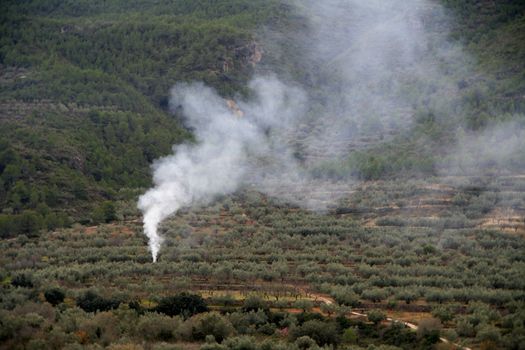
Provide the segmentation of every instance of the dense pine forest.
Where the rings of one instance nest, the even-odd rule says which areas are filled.
[[[525,20],[525,2],[517,0],[432,0],[440,15],[421,20],[431,39],[424,59],[437,73],[427,80],[388,78],[396,93],[403,94],[403,104],[385,112],[368,105],[366,120],[355,124],[355,133],[340,141],[337,158],[325,157],[329,147],[310,142],[331,116],[323,104],[345,94],[337,57],[318,59],[303,53],[314,45],[306,33],[310,24],[295,1],[267,0],[95,0],[7,0],[0,3],[0,321],[0,349],[391,349],[524,349],[525,339]],[[136,201],[153,182],[151,165],[172,152],[174,145],[198,143],[184,115],[170,101],[170,91],[176,83],[202,81],[242,114],[233,101],[252,98],[249,82],[257,74],[274,74],[302,88],[309,103],[301,127],[284,137],[295,161],[305,166],[313,188],[319,180],[327,186],[305,190],[286,184],[279,191],[296,198],[292,202],[249,186],[192,208],[185,208],[161,223],[159,231],[165,239],[157,264],[152,264]],[[314,195],[337,198],[318,210],[306,210],[304,205]],[[398,125],[381,114],[401,115]],[[351,80],[354,92],[363,87]]]
[[[174,82],[184,80],[202,80],[215,87],[225,96],[241,90],[251,70],[250,58],[253,53],[251,32],[256,25],[272,20],[280,12],[273,3],[243,1],[237,2],[225,1],[217,3],[182,1],[146,4],[139,2],[67,2],[2,2],[1,54],[2,76],[1,100],[2,106],[1,202],[4,209],[0,222],[2,235],[33,234],[41,228],[53,228],[77,222],[104,222],[112,219],[112,202],[121,198],[130,198],[129,191],[149,185],[149,164],[155,159],[170,152],[171,146],[189,137],[179,122],[167,113],[169,89]]]
[[[134,189],[149,186],[149,165],[153,160],[169,153],[171,146],[190,137],[179,121],[168,113],[169,88],[177,81],[201,80],[217,89],[224,97],[245,90],[245,84],[254,69],[251,61],[257,49],[254,44],[256,27],[297,28],[299,19],[286,17],[290,11],[286,5],[271,1],[170,2],[145,4],[140,2],[91,2],[57,3],[51,1],[7,2],[2,3],[0,63],[2,67],[1,101],[2,105],[1,202],[4,209],[0,221],[0,232],[4,237],[18,233],[33,234],[41,228],[51,229],[75,223],[103,222],[112,220],[112,201],[131,198]],[[523,8],[519,1],[504,1],[497,5],[484,1],[443,1],[454,17],[452,39],[460,41],[475,58],[479,75],[457,83],[466,85],[462,95],[462,110],[455,123],[463,122],[473,129],[523,113],[524,75],[525,67]],[[436,145],[450,138],[450,120],[422,112],[414,129],[393,141],[396,147],[386,143],[366,152],[352,154],[342,169],[326,163],[321,171],[339,177],[354,176],[369,179],[409,172],[432,174]],[[415,152],[406,152],[427,135],[435,143]],[[298,57],[291,51],[283,66],[296,66]],[[275,59],[270,51],[261,66],[271,65]],[[295,80],[304,79],[304,72],[295,71]],[[304,63],[302,68],[315,71],[319,68]],[[523,155],[514,163],[523,164]],[[293,46],[284,39],[281,45],[288,46]]]

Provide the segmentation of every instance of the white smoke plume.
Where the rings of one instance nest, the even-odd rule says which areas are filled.
[[[182,107],[187,125],[194,130],[195,143],[175,146],[173,155],[158,160],[153,166],[155,186],[140,197],[138,206],[144,213],[144,230],[149,239],[149,245],[154,261],[156,261],[163,239],[157,231],[159,223],[182,207],[197,204],[205,204],[218,195],[233,193],[249,174],[248,170],[254,167],[249,165],[256,159],[267,157],[284,164],[287,156],[286,152],[279,154],[279,146],[270,143],[270,128],[284,128],[301,108],[305,98],[300,90],[283,84],[277,78],[255,78],[250,85],[256,96],[255,100],[249,103],[238,101],[244,114],[242,117],[228,107],[226,101],[210,88],[201,83],[176,85],[172,91],[172,108]]]
[[[454,95],[454,85],[441,78],[442,72],[433,65],[437,56],[449,55],[448,60],[457,59],[457,51],[447,49],[440,52],[443,42],[431,37],[425,26],[425,18],[444,15],[439,7],[426,0],[321,0],[287,1],[307,23],[304,32],[280,33],[281,45],[268,41],[275,58],[281,48],[284,61],[287,47],[293,46],[304,54],[297,62],[310,77],[304,89],[284,81],[286,72],[278,78],[268,73],[256,78],[249,85],[255,97],[247,101],[235,101],[244,114],[241,118],[216,92],[200,83],[176,85],[172,91],[171,108],[180,107],[188,125],[193,131],[196,143],[174,146],[174,154],[156,161],[153,167],[154,187],[141,196],[138,206],[144,214],[144,230],[155,262],[163,241],[158,232],[158,224],[183,207],[208,203],[218,195],[232,193],[244,184],[252,184],[265,193],[298,202],[307,207],[320,208],[312,191],[324,196],[322,206],[349,189],[343,186],[323,191],[326,184],[314,183],[307,170],[325,158],[338,159],[352,151],[383,140],[383,136],[407,127],[415,113],[410,106],[424,94],[431,80],[434,95]],[[301,147],[303,158],[300,162],[294,154]],[[276,66],[270,68],[283,73],[286,68]],[[301,198],[294,196],[292,186]],[[410,92],[402,89],[411,86]]]

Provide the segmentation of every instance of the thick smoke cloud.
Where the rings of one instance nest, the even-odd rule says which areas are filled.
[[[180,107],[195,135],[195,143],[174,147],[174,155],[158,160],[153,166],[155,186],[139,199],[139,208],[144,212],[144,227],[155,262],[163,240],[157,230],[160,222],[183,207],[210,202],[216,195],[232,193],[244,184],[256,186],[260,191],[316,209],[337,198],[336,193],[343,194],[348,188],[330,187],[331,184],[315,182],[308,174],[307,168],[326,158],[336,159],[354,149],[365,132],[379,133],[369,125],[378,125],[381,130],[388,121],[400,128],[408,123],[406,108],[408,101],[399,97],[398,85],[409,76],[417,77],[422,68],[421,60],[428,38],[421,24],[423,9],[428,8],[428,3],[419,0],[373,1],[356,1],[329,0],[291,2],[294,11],[305,19],[307,29],[301,33],[283,33],[288,41],[293,41],[303,54],[304,62],[315,70],[310,87],[302,89],[271,76],[255,78],[249,85],[256,97],[250,101],[235,101],[245,115],[241,118],[214,91],[200,83],[176,85],[172,92],[172,108]],[[295,156],[297,145],[302,149],[302,162]]]
[[[144,213],[144,230],[149,239],[149,245],[155,262],[163,240],[157,229],[160,222],[183,207],[195,204],[205,204],[218,195],[232,193],[243,183],[256,167],[258,162],[264,164],[263,158],[269,158],[274,164],[290,164],[293,160],[280,145],[271,143],[269,133],[271,128],[285,128],[300,110],[304,102],[304,96],[300,90],[283,84],[274,78],[255,78],[250,85],[256,96],[253,102],[238,102],[245,116],[240,116],[215,92],[201,83],[176,85],[172,90],[172,109],[182,108],[186,119],[186,124],[194,130],[195,143],[182,145],[174,147],[174,154],[159,160],[153,165],[155,186],[140,197],[138,206]]]
[[[458,46],[449,45],[445,39],[446,17],[440,7],[427,0],[316,0],[293,1],[287,3],[305,23],[299,30],[283,33],[267,32],[261,39],[273,63],[264,68],[265,73],[253,79],[249,86],[255,96],[247,100],[235,101],[236,108],[201,83],[175,85],[172,91],[171,107],[181,110],[195,137],[195,143],[175,146],[173,155],[160,159],[153,166],[155,186],[140,197],[139,208],[144,212],[144,227],[155,262],[163,241],[157,227],[162,221],[183,207],[208,203],[219,195],[232,193],[244,185],[250,185],[265,193],[318,210],[333,202],[350,190],[353,182],[331,183],[312,178],[309,170],[326,160],[340,160],[351,152],[372,146],[408,129],[418,112],[415,106],[424,106],[425,112],[448,116],[454,103],[449,103],[458,93],[457,82],[447,78],[447,70],[453,69],[456,81],[458,72],[468,72],[465,55]],[[289,47],[295,51],[291,65],[304,75],[299,79],[286,72],[290,64]],[[279,78],[267,71],[279,72]]]

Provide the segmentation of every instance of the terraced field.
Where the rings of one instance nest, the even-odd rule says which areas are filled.
[[[376,183],[360,188],[355,195],[342,204],[348,208],[340,207],[336,210],[340,213],[348,212],[365,221],[370,226],[399,226],[420,227],[473,228],[493,229],[503,232],[521,235],[525,234],[525,178],[521,175],[508,176],[480,177],[454,176],[431,179],[426,181],[390,182]]]
[[[42,235],[39,239],[29,240],[24,236],[2,242],[3,256],[1,260],[5,303],[15,303],[20,290],[8,288],[11,278],[20,274],[30,274],[37,291],[56,284],[65,290],[71,303],[88,288],[128,302],[136,300],[144,307],[153,307],[163,297],[186,291],[197,292],[205,297],[210,307],[220,310],[233,310],[242,306],[246,298],[256,295],[266,301],[271,308],[294,313],[311,310],[328,314],[352,311],[365,314],[372,310],[383,310],[393,318],[417,324],[433,316],[441,319],[442,335],[454,341],[477,347],[485,341],[479,334],[486,326],[497,330],[499,342],[512,336],[513,327],[503,321],[518,311],[509,305],[525,299],[525,243],[523,239],[524,177],[515,176],[496,179],[446,178],[431,183],[415,180],[402,183],[393,181],[366,183],[359,186],[347,186],[347,192],[341,201],[324,212],[317,214],[246,189],[230,197],[218,198],[212,205],[183,211],[166,221],[161,228],[166,240],[157,264],[152,264],[140,222],[125,202],[121,206],[122,223],[92,227],[79,226]],[[468,331],[470,322],[481,322],[477,332]],[[335,302],[327,309],[327,300]]]

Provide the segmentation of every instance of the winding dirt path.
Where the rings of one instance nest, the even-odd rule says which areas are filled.
[[[416,324],[397,319],[392,318],[387,316],[386,320],[391,323],[398,322],[415,331],[417,331],[418,327]],[[330,305],[334,303],[334,301],[332,298],[324,296],[320,294],[308,292],[307,294],[311,296],[315,297],[315,299],[321,301],[326,304]],[[451,342],[447,339],[441,336],[440,339],[443,343],[450,344],[462,350],[472,350],[471,348],[463,346],[459,344]],[[362,317],[367,317],[367,314],[351,311],[350,314]]]

